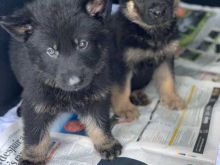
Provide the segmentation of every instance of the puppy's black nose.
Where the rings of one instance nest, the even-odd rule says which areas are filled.
[[[149,9],[149,14],[151,17],[156,19],[157,18],[164,16],[164,15],[166,11],[166,7],[164,5],[160,4],[153,6],[150,8]]]

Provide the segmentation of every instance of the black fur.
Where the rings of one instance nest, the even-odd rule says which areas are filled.
[[[11,41],[11,46],[10,50],[12,67],[17,78],[24,89],[22,94],[23,100],[21,107],[24,126],[24,142],[25,147],[23,152],[27,155],[19,164],[44,164],[45,160],[37,160],[35,153],[27,153],[31,146],[38,146],[41,142],[47,133],[49,124],[62,112],[77,112],[81,119],[89,117],[93,120],[97,128],[101,130],[105,135],[110,147],[102,149],[101,145],[99,151],[107,159],[118,156],[121,151],[121,146],[113,137],[110,130],[109,110],[110,108],[110,88],[111,84],[109,64],[109,55],[112,54],[111,50],[113,50],[110,37],[108,30],[104,28],[103,23],[109,15],[110,1],[103,1],[104,6],[101,10],[91,9],[97,6],[87,6],[88,4],[93,5],[94,0],[36,0],[26,5],[23,9],[16,12],[13,15],[5,17],[0,17],[0,25],[16,39]],[[93,10],[92,15],[88,9]],[[89,125],[91,123],[84,123]]]

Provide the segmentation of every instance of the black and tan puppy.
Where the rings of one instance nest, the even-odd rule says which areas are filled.
[[[172,109],[182,109],[186,106],[176,91],[172,72],[173,60],[178,43],[176,39],[177,33],[175,14],[175,9],[177,5],[177,0],[120,0],[120,10],[113,17],[111,23],[112,28],[115,35],[119,56],[123,59],[121,66],[121,73],[117,77],[115,84],[112,91],[112,100],[114,112],[118,115],[125,118],[129,121],[136,119],[139,115],[138,111],[131,101],[139,105],[144,105],[148,103],[147,96],[142,93],[141,91],[149,82],[153,77],[157,83],[162,103]],[[129,98],[131,95],[131,100]]]
[[[32,165],[41,165],[46,163],[46,158],[49,142],[49,137],[48,128],[53,120],[62,112],[76,112],[86,127],[87,133],[93,142],[96,149],[104,159],[113,159],[121,153],[122,146],[112,135],[110,129],[109,111],[111,99],[110,94],[110,90],[111,81],[109,75],[109,56],[112,50],[108,32],[104,27],[103,22],[109,14],[109,0],[36,0],[31,2],[22,9],[9,16],[4,16],[0,17],[0,24],[14,38],[11,42],[10,49],[11,61],[12,67],[16,76],[23,88],[23,101],[21,107],[24,126],[24,146],[21,164]]]

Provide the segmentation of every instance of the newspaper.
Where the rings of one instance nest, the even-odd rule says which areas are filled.
[[[48,165],[64,165],[62,164],[69,165],[91,165],[96,164],[100,161],[100,157],[96,152],[91,141],[86,137],[75,135],[74,136],[53,132],[52,131],[48,154],[47,157],[49,161]],[[22,124],[21,120],[19,120],[6,131],[5,133],[1,134],[0,149],[0,165],[17,165],[20,158],[23,145]]]
[[[151,165],[184,165],[188,164],[199,165],[214,165],[217,155],[218,144],[220,139],[220,133],[218,129],[220,114],[220,104],[219,100],[220,90],[220,84],[207,81],[201,81],[185,77],[177,77],[177,83],[178,91],[188,104],[187,109],[183,111],[171,111],[160,104],[159,97],[153,83],[145,90],[153,102],[150,105],[140,108],[141,115],[139,119],[131,123],[119,123],[115,125],[112,131],[114,136],[121,142],[124,148],[121,157],[132,158]],[[51,134],[51,143],[48,155],[49,165],[95,165],[99,163],[101,159],[99,155],[95,150],[91,141],[87,136],[81,135],[73,135],[56,132],[52,129]],[[1,135],[0,148],[0,165],[10,165],[17,164],[20,157],[23,142],[21,121],[19,121]]]

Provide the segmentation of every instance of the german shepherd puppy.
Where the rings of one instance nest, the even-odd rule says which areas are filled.
[[[112,99],[113,109],[116,114],[130,121],[136,119],[139,115],[135,105],[132,102],[139,105],[146,105],[148,102],[147,96],[141,91],[149,82],[154,77],[158,87],[162,103],[172,109],[182,109],[186,106],[176,91],[172,72],[173,60],[177,46],[177,31],[175,15],[175,9],[177,5],[177,0],[120,0],[120,10],[115,14],[110,22],[110,26],[115,34],[117,49],[118,47],[118,54],[123,60],[121,67],[121,73],[116,80],[116,82],[112,90]]]
[[[46,158],[49,142],[49,137],[48,128],[53,120],[62,112],[76,112],[86,127],[87,134],[93,142],[96,149],[104,159],[113,159],[121,153],[122,145],[111,135],[110,126],[109,111],[111,103],[111,90],[110,92],[111,82],[109,71],[109,56],[112,50],[109,32],[104,26],[103,22],[107,17],[111,8],[110,1],[106,0],[36,0],[29,3],[22,9],[9,16],[4,16],[0,17],[0,25],[14,38],[11,42],[10,48],[11,62],[13,70],[16,76],[23,88],[23,101],[21,107],[24,126],[24,145],[22,157],[19,165],[38,165],[46,164]]]

